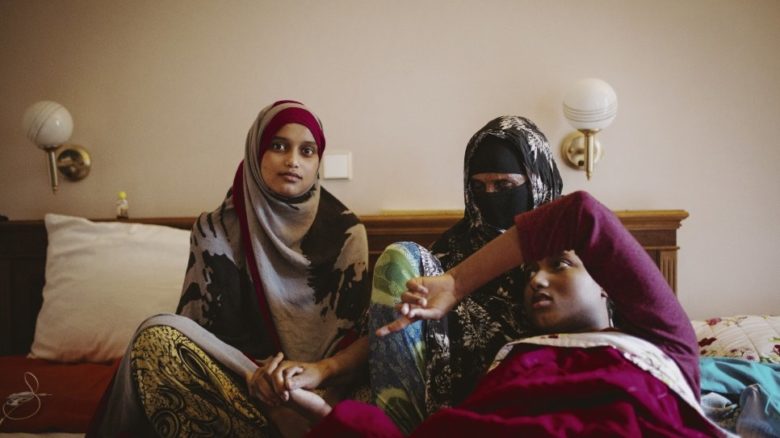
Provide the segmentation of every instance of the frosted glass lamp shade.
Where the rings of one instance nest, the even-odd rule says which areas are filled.
[[[54,193],[58,190],[58,170],[70,180],[77,181],[82,179],[88,175],[91,167],[91,159],[86,149],[78,145],[63,145],[70,139],[73,129],[73,120],[71,115],[65,107],[56,102],[50,101],[39,101],[27,108],[22,119],[22,126],[28,139],[46,152],[48,159],[48,167],[51,186]]]
[[[73,128],[73,120],[70,114],[66,108],[58,103],[51,101],[39,101],[28,108],[25,112],[23,118],[23,128],[29,140],[40,147],[44,148],[46,146],[51,147],[61,145],[70,139]]]
[[[603,80],[592,78],[588,78],[577,81],[564,96],[563,107],[564,115],[572,126],[579,130],[600,130],[609,126],[616,116],[617,108],[617,97],[613,88]]]

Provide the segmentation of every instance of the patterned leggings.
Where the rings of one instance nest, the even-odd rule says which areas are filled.
[[[426,322],[422,321],[415,322],[400,332],[378,338],[374,333],[376,329],[395,320],[399,316],[394,307],[400,301],[400,297],[406,289],[406,282],[413,277],[436,275],[442,273],[442,269],[434,257],[424,248],[413,242],[400,242],[388,246],[379,258],[374,269],[370,313],[369,335],[370,353],[369,360],[370,378],[374,403],[384,411],[404,433],[408,434],[431,413],[426,406],[426,388],[427,384],[426,367],[426,345],[425,338]]]
[[[199,347],[186,336],[172,327],[162,325],[145,328],[137,337],[131,352],[132,373],[144,411],[157,435],[164,437],[202,436],[206,437],[249,436],[273,436],[277,434],[275,429],[251,400],[243,379],[212,359]]]

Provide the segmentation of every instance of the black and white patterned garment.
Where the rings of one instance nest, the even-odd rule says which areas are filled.
[[[429,413],[441,407],[458,403],[468,395],[484,373],[498,351],[506,342],[519,338],[524,329],[521,306],[524,283],[522,268],[518,268],[492,281],[473,293],[448,314],[446,324],[429,324],[425,336],[428,350],[426,407]],[[469,179],[469,164],[481,141],[489,135],[510,141],[522,159],[533,198],[533,209],[558,197],[562,190],[562,181],[546,138],[533,122],[518,116],[501,116],[491,121],[471,138],[465,151],[464,168],[464,187],[465,209],[464,218],[443,234],[432,246],[431,250],[441,263],[443,269],[447,270],[454,266],[503,232],[485,223],[475,203]]]
[[[300,123],[302,117],[314,117],[304,106],[296,102],[285,101],[269,106],[260,112],[247,137],[245,158],[237,173],[233,186],[222,205],[215,211],[201,215],[192,229],[191,252],[178,313],[191,318],[229,344],[256,358],[265,358],[281,350],[287,359],[308,362],[315,362],[331,355],[364,332],[370,298],[370,283],[367,275],[368,253],[366,230],[356,216],[316,181],[310,190],[294,199],[280,197],[269,189],[260,176],[260,162],[270,136],[265,131],[283,123]],[[318,154],[324,151],[324,135],[318,143]]]
[[[368,281],[360,249],[366,245],[365,229],[356,217],[321,186],[320,207],[309,232],[300,242],[301,255],[311,261],[299,283],[289,287],[298,278],[282,278],[274,288],[271,281],[262,281],[267,296],[271,293],[301,292],[297,296],[282,297],[280,307],[272,310],[273,322],[280,335],[285,355],[296,360],[315,361],[331,355],[338,343],[351,333],[361,334],[365,331],[366,311],[370,299]],[[193,228],[191,238],[191,248],[183,292],[176,312],[193,319],[227,343],[256,358],[265,358],[279,351],[268,331],[246,262],[246,258],[240,249],[239,223],[232,205],[231,193],[218,210],[200,215]],[[354,250],[356,259],[351,262],[334,249]],[[309,347],[299,345],[307,341],[317,342]]]
[[[316,182],[297,198],[284,198],[270,190],[261,177],[260,162],[274,135],[287,123],[303,124],[315,139],[320,158],[326,143],[319,120],[301,103],[283,100],[263,109],[248,132],[244,159],[223,204],[213,212],[200,215],[192,229],[190,255],[177,314],[156,315],[143,323],[135,335],[105,396],[105,409],[99,410],[93,422],[96,436],[213,436],[263,436],[276,433],[259,402],[248,394],[245,379],[259,368],[247,355],[260,360],[282,351],[286,359],[312,363],[332,355],[365,332],[370,293],[367,271],[368,253],[366,230],[355,215]]]

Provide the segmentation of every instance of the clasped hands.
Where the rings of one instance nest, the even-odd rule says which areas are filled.
[[[329,377],[331,371],[325,361],[310,363],[284,360],[284,356],[281,352],[276,355],[258,363],[260,367],[251,374],[246,376],[250,395],[257,398],[262,402],[272,407],[279,406],[290,401],[296,402],[296,394],[308,399],[309,391],[296,391],[298,390],[312,390],[321,386]],[[377,336],[383,336],[400,331],[417,320],[441,319],[462,299],[456,290],[455,278],[449,272],[439,276],[413,278],[406,283],[407,289],[396,308],[400,313],[400,318],[376,330]]]
[[[402,294],[401,301],[396,307],[401,316],[391,323],[377,329],[376,336],[384,336],[402,330],[409,325],[418,320],[426,320],[439,319],[446,315],[461,299],[460,295],[456,290],[456,281],[452,274],[446,273],[438,276],[413,278],[406,283],[407,291]]]
[[[250,396],[255,397],[268,406],[277,407],[291,400],[292,393],[297,390],[311,390],[319,387],[327,378],[329,373],[327,365],[321,361],[312,363],[284,360],[284,354],[280,352],[273,356],[257,362],[259,366],[254,372],[246,376],[247,384]]]

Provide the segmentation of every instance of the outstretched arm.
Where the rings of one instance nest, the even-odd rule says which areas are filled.
[[[431,277],[420,277],[409,280],[406,285],[408,290],[402,296],[401,317],[392,323],[378,329],[376,335],[381,336],[401,330],[418,319],[440,319],[460,301],[482,285],[506,271],[522,264],[524,260],[520,246],[516,228],[512,227],[443,275]]]
[[[644,249],[625,228],[611,211],[585,192],[576,192],[516,217],[516,226],[490,243],[441,278],[437,277],[410,280],[408,292],[402,297],[401,318],[378,331],[380,336],[400,329],[417,319],[440,318],[466,295],[498,274],[527,260],[534,261],[567,250],[573,250],[582,260],[591,276],[607,291],[615,306],[615,312],[621,320],[621,330],[655,344],[677,361],[695,392],[698,393],[698,349],[695,335],[688,318],[662,274]],[[460,265],[469,267],[460,272]]]

